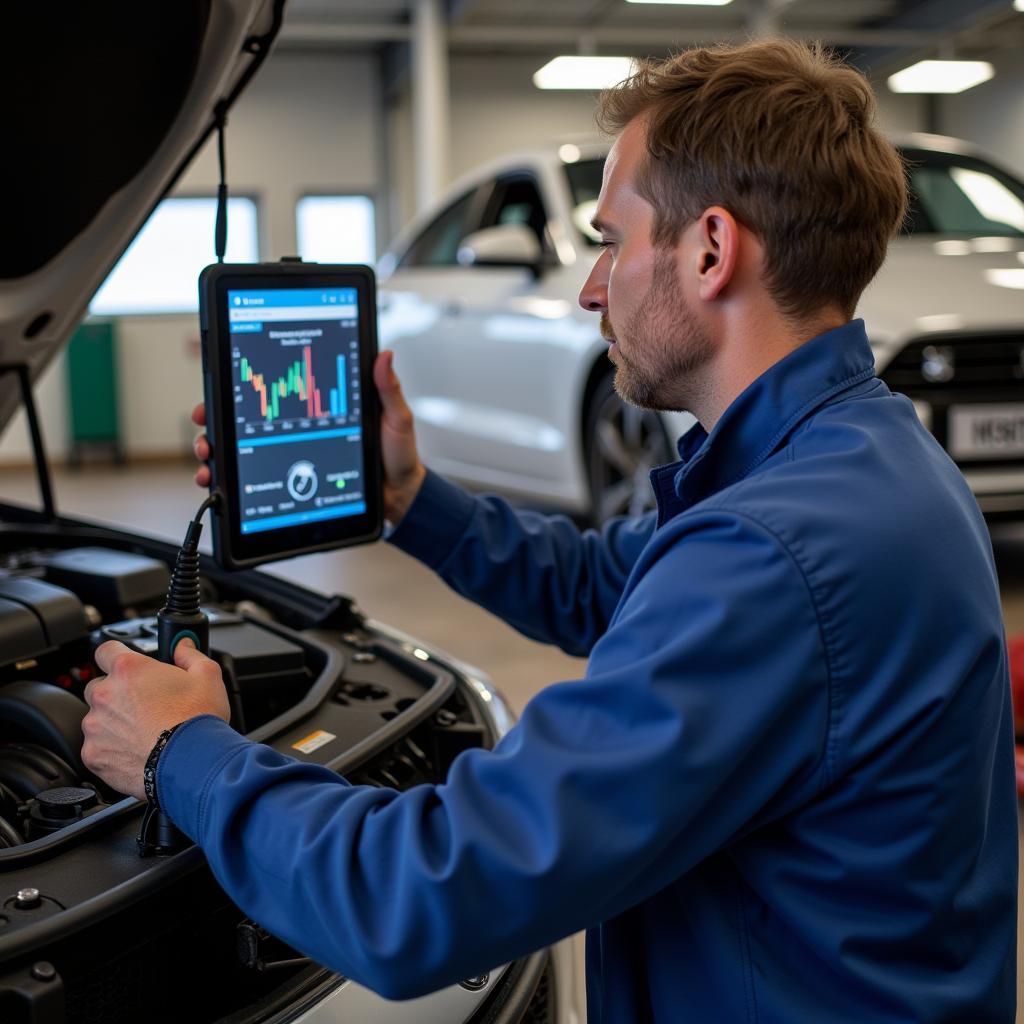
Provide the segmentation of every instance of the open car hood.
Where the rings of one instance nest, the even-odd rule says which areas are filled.
[[[0,55],[0,82],[8,101],[4,127],[3,214],[0,236],[0,367],[25,365],[35,381],[78,325],[95,292],[152,212],[214,129],[218,111],[227,111],[263,61],[279,29],[285,0],[183,0],[157,5],[120,0],[79,4],[27,3],[8,13]],[[0,374],[0,432],[21,403],[17,375]]]

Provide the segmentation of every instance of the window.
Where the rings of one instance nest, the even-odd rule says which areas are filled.
[[[1024,185],[981,160],[965,156],[910,150],[904,153],[909,162],[911,199],[908,226],[909,233],[954,233],[993,236],[1024,236]]]
[[[376,256],[376,236],[374,202],[369,196],[311,195],[300,199],[296,208],[296,218],[298,253],[303,260],[326,263],[355,263],[372,264]]]
[[[476,189],[463,196],[448,207],[428,226],[410,246],[401,260],[401,266],[456,266],[459,243],[473,230],[470,218],[473,211]]]
[[[539,191],[533,179],[526,177],[500,179],[496,184],[483,219],[482,228],[510,224],[524,225],[533,231],[543,251],[549,252],[551,248],[547,235],[547,217]]]
[[[195,312],[198,307],[198,277],[203,268],[214,261],[215,198],[168,198],[161,202],[109,275],[90,304],[90,313],[104,315],[146,314]],[[258,262],[259,254],[256,204],[251,198],[228,199],[228,243],[225,259],[229,262],[243,263]]]
[[[573,201],[572,221],[588,244],[597,245],[600,241],[600,233],[595,230],[590,222],[596,210],[601,187],[604,162],[604,158],[584,160],[564,165],[569,183]]]

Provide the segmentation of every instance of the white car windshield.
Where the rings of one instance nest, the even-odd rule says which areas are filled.
[[[908,164],[911,201],[905,231],[910,234],[953,234],[1024,237],[1024,184],[983,160],[929,150],[907,149],[902,152]],[[565,169],[573,200],[572,222],[588,244],[597,245],[601,237],[590,224],[601,187],[603,159],[597,158],[566,164]]]

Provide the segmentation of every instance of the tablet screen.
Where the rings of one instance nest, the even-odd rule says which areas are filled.
[[[243,536],[367,513],[364,472],[363,425],[359,351],[359,309],[356,288],[325,288],[227,289],[227,307],[236,429],[239,526]]]

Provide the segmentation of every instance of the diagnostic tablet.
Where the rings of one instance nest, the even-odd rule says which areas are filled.
[[[372,270],[365,266],[294,263],[247,265],[219,264],[205,268],[200,278],[200,317],[208,432],[212,446],[211,487],[223,496],[213,515],[214,556],[220,565],[233,570],[311,552],[371,541],[381,535],[382,515],[378,401],[372,383],[372,366],[377,351],[375,282]]]

